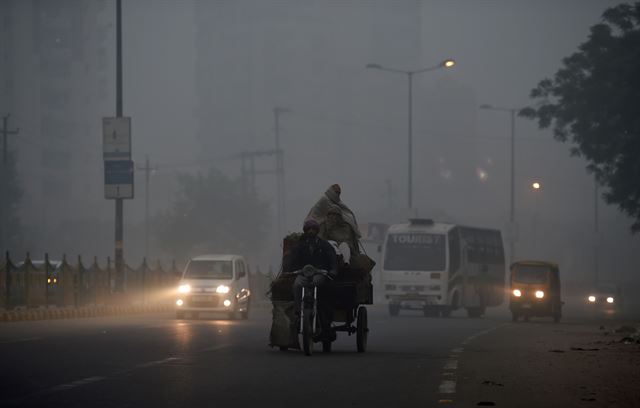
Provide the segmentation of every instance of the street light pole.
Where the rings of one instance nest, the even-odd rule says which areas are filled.
[[[509,245],[510,249],[509,256],[509,265],[511,265],[515,258],[515,236],[516,232],[515,219],[515,119],[516,113],[521,109],[515,108],[511,108],[495,107],[488,104],[484,104],[479,106],[479,109],[508,112],[510,115],[510,197],[509,236]]]
[[[408,146],[408,208],[411,209],[412,207],[412,145],[412,86],[413,72],[407,72],[408,82]]]
[[[408,208],[412,209],[412,186],[413,182],[412,171],[412,95],[412,89],[413,75],[421,73],[431,71],[442,68],[451,68],[457,63],[452,59],[447,59],[434,66],[417,70],[404,70],[392,68],[387,68],[380,65],[371,63],[366,65],[366,68],[373,69],[406,75],[408,80],[408,188]]]

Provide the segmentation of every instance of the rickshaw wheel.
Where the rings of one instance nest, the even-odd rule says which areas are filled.
[[[513,322],[517,322],[519,317],[519,315],[515,313],[512,313],[512,320]]]
[[[557,314],[553,316],[553,319],[554,323],[558,323],[560,321],[561,317],[561,316]]]
[[[284,352],[287,351],[288,351],[288,347],[286,346],[279,346],[279,350]]]
[[[303,323],[302,337],[303,343],[303,348],[305,355],[310,356],[313,351],[313,332],[312,323],[309,312],[305,313],[304,312]]]
[[[323,353],[330,353],[332,350],[332,342],[330,341],[323,341],[322,344],[322,349]]]
[[[368,328],[367,309],[363,306],[359,306],[357,313],[357,322],[356,333],[357,351],[361,353],[366,352],[368,333]]]
[[[530,318],[531,317],[527,314],[524,315],[524,320],[525,322],[529,322]]]

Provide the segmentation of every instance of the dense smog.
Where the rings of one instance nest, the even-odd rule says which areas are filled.
[[[2,152],[0,167],[0,315],[0,405],[8,407],[147,407],[233,405],[267,407],[413,407],[417,406],[640,407],[640,275],[640,166],[640,104],[640,2],[604,0],[529,1],[361,0],[0,0],[0,105]]]

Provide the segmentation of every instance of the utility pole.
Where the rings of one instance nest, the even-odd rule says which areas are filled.
[[[277,223],[277,229],[278,239],[282,238],[283,233],[286,223],[285,194],[283,156],[282,151],[280,148],[280,126],[279,122],[281,114],[290,112],[290,110],[282,107],[276,107],[273,109],[275,124],[275,141],[276,163],[276,179]]]
[[[599,218],[598,197],[599,193],[598,182],[594,177],[594,235],[595,239],[594,254],[594,272],[595,284],[598,285],[599,275],[599,249],[600,243],[599,222]]]
[[[12,130],[8,130],[8,122],[10,115],[8,114],[3,117],[2,126],[2,130],[3,142],[2,140],[3,149],[2,176],[0,181],[1,185],[0,192],[1,199],[0,200],[0,220],[1,224],[0,241],[4,251],[8,247],[7,243],[8,213],[9,213],[8,206],[8,183],[9,179],[8,156],[8,146],[7,135],[14,135],[19,133],[19,128]]]
[[[140,170],[145,170],[145,258],[149,261],[149,207],[150,185],[150,178],[151,172],[155,171],[157,167],[151,167],[149,157],[150,156],[146,155],[145,167],[136,167]]]
[[[241,159],[241,176],[243,187],[243,193],[256,195],[256,179],[257,175],[268,174],[274,174],[278,175],[278,170],[257,170],[255,166],[255,160],[258,158],[268,156],[273,156],[277,157],[282,155],[282,150],[258,150],[256,151],[246,151],[239,154],[236,157]]]
[[[124,262],[123,249],[124,245],[123,240],[123,198],[115,198],[115,261],[116,277],[115,288],[117,292],[124,292]],[[122,13],[121,0],[117,0],[116,3],[116,92],[116,117],[121,118],[123,115],[123,81],[122,58]]]

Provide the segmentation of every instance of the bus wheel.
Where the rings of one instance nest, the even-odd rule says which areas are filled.
[[[390,316],[398,316],[400,309],[399,305],[395,305],[390,303],[389,306],[389,312]]]

